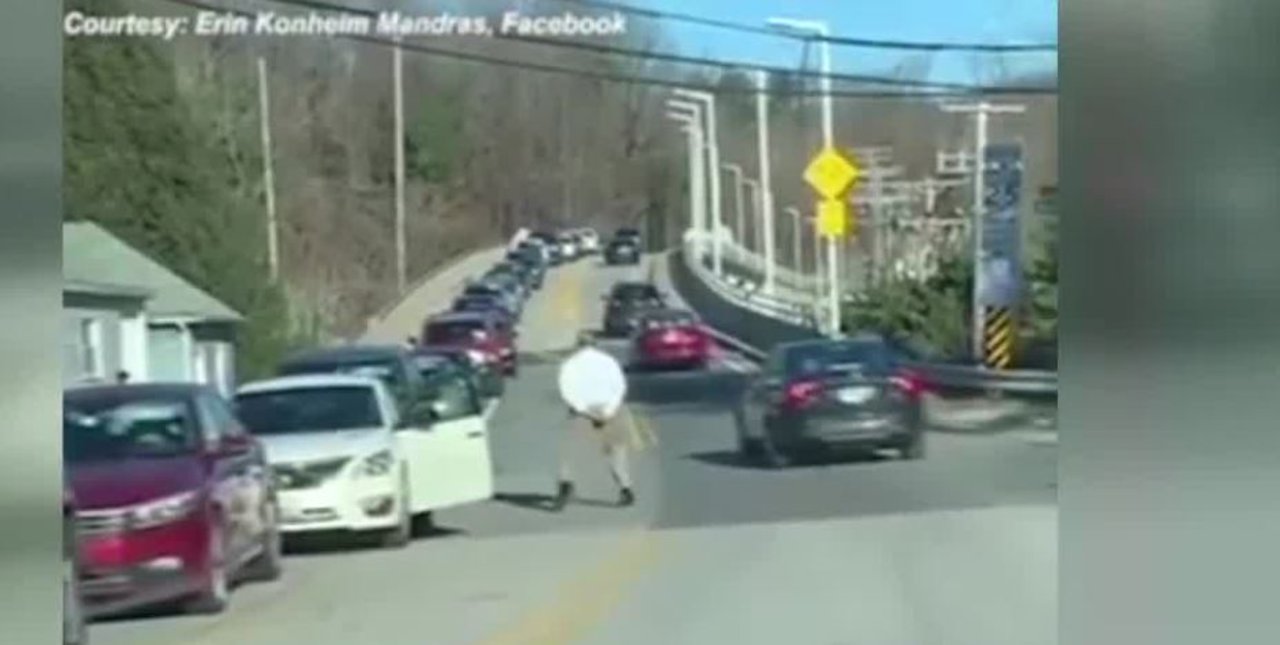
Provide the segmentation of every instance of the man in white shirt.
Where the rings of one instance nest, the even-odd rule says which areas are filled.
[[[561,365],[558,382],[561,397],[569,408],[570,424],[561,448],[559,484],[555,505],[556,510],[562,510],[574,493],[570,461],[575,435],[587,433],[602,443],[604,453],[608,459],[611,473],[620,490],[620,506],[630,506],[635,502],[628,460],[625,432],[617,421],[618,413],[624,401],[627,387],[625,375],[617,360],[607,353],[595,348],[593,337],[585,334],[579,337],[577,350]]]

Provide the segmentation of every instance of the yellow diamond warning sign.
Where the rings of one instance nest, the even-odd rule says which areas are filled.
[[[817,202],[817,222],[819,233],[827,237],[841,237],[847,234],[850,227],[849,212],[847,204],[843,200],[835,199],[827,199]]]
[[[828,147],[821,150],[811,161],[804,171],[804,179],[821,196],[830,199],[843,195],[858,179],[859,171],[855,163],[846,157],[834,148]]]

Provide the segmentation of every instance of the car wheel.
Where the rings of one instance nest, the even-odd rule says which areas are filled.
[[[81,597],[77,569],[74,559],[64,558],[63,565],[63,587],[64,595],[63,618],[63,645],[86,645],[88,641],[86,622]]]
[[[245,578],[252,581],[267,582],[278,580],[283,574],[283,542],[278,523],[279,514],[277,504],[271,503],[266,511],[268,525],[262,537],[261,553],[246,567]]]
[[[393,549],[405,547],[410,541],[413,535],[412,516],[409,506],[408,485],[403,481],[401,485],[398,524],[384,534],[382,542],[384,547]]]
[[[435,529],[434,517],[432,512],[429,511],[422,513],[411,516],[411,532],[413,536],[418,537],[430,535]]]
[[[208,570],[202,588],[187,604],[186,609],[192,613],[207,614],[214,614],[223,612],[229,603],[230,586],[225,549],[225,531],[221,524],[215,524],[208,541],[207,566]]]

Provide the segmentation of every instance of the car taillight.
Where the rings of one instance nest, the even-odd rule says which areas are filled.
[[[816,381],[798,381],[787,386],[784,395],[783,404],[787,409],[798,410],[808,407],[816,401],[822,390],[822,384]]]
[[[891,379],[894,385],[910,396],[917,397],[923,394],[927,389],[926,383],[922,377],[916,372],[909,370],[903,370]]]

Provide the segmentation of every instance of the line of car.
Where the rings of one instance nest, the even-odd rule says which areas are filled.
[[[594,232],[579,230],[553,236],[538,235],[514,247],[504,261],[467,285],[448,310],[424,320],[421,336],[407,345],[349,345],[307,350],[281,362],[274,377],[243,384],[230,401],[204,385],[188,383],[112,384],[64,391],[64,643],[86,643],[86,623],[96,618],[157,605],[173,605],[188,612],[222,612],[236,583],[281,577],[284,537],[317,532],[375,536],[387,548],[401,547],[431,528],[434,511],[490,499],[495,488],[487,422],[509,379],[518,373],[517,327],[529,296],[543,285],[548,268],[600,249]]]

